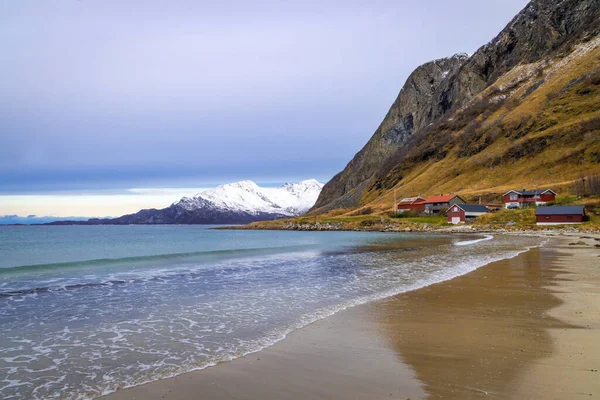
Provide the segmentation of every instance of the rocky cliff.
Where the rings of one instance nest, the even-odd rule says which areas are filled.
[[[469,57],[465,54],[456,54],[454,56],[429,62],[419,67],[411,74],[382,122],[366,145],[355,155],[346,168],[325,185],[314,208],[324,207],[336,199],[338,204],[346,206],[356,205],[365,186],[381,166],[383,161],[389,157],[396,149],[406,142],[411,135],[431,122],[434,114],[438,114],[436,107],[439,89],[450,77],[454,76]]]
[[[487,99],[496,98],[496,104],[501,103],[537,74],[540,81],[543,77],[545,69],[557,59],[568,57],[579,44],[591,41],[600,33],[600,0],[533,0],[512,20],[500,34],[470,57],[459,55],[425,64],[414,71],[408,79],[390,110],[373,136],[344,169],[325,185],[312,211],[323,212],[338,208],[356,208],[368,203],[381,193],[381,189],[389,188],[402,180],[407,171],[407,166],[399,167],[410,153],[412,159],[410,163],[413,167],[416,161],[428,161],[433,156],[438,160],[445,158],[458,132],[467,125],[445,132],[450,133],[446,138],[438,134],[435,138],[443,145],[436,147],[425,146],[419,136],[431,138],[431,130],[444,119],[449,120],[507,75],[519,75],[518,68],[527,65],[536,64],[537,71],[529,72],[525,79],[513,79],[512,86],[502,93],[497,90],[487,94]],[[481,113],[471,112],[473,118],[480,117]],[[389,177],[389,171],[394,169],[398,172]],[[436,154],[426,154],[432,151]],[[382,178],[387,176],[387,182]]]

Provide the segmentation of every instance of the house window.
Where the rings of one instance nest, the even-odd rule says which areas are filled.
[[[550,216],[545,216],[546,221],[547,220],[550,220]]]
[[[458,212],[458,208],[456,207],[454,207],[454,212]]]
[[[569,220],[573,220],[573,216],[572,215],[568,215],[567,218]]]
[[[510,200],[517,200],[518,198],[519,197],[515,194],[511,194],[510,196]]]

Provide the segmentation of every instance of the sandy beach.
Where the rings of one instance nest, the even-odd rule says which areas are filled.
[[[600,396],[600,257],[599,239],[581,234],[569,237],[553,238],[542,248],[533,249],[514,258],[493,263],[466,275],[418,290],[346,310],[294,332],[284,340],[262,351],[203,370],[116,392],[104,398],[111,399],[377,399],[437,398],[441,399],[496,398],[522,398],[567,399]]]

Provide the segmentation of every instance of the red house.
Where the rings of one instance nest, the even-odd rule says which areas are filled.
[[[407,211],[424,211],[424,203],[427,200],[418,196],[411,198],[405,198],[400,201],[397,206],[397,211],[400,213]]]
[[[554,201],[556,197],[556,193],[549,189],[536,190],[530,191],[524,189],[521,191],[511,190],[503,195],[503,198],[506,208],[523,208],[532,205],[540,206],[548,203]]]
[[[552,206],[550,207],[538,207],[536,211],[536,219],[537,225],[551,225],[574,224],[579,224],[585,221],[585,211],[584,206]]]
[[[467,219],[473,219],[490,211],[487,207],[483,205],[465,204],[457,204],[449,208],[447,212],[448,223],[454,224],[465,223]]]
[[[453,205],[458,204],[466,204],[466,201],[465,201],[457,195],[453,194],[446,195],[434,196],[427,198],[424,204],[426,214],[439,214],[442,210],[445,211]]]

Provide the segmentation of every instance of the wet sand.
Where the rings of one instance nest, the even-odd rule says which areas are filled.
[[[396,399],[437,398],[441,399],[516,398],[564,399],[600,396],[600,347],[600,249],[593,246],[600,243],[591,237],[575,247],[568,244],[581,241],[577,238],[555,239],[543,248],[531,250],[512,259],[496,262],[464,276],[412,292],[346,310],[291,334],[286,339],[267,349],[214,367],[114,393],[106,397],[113,399]]]

